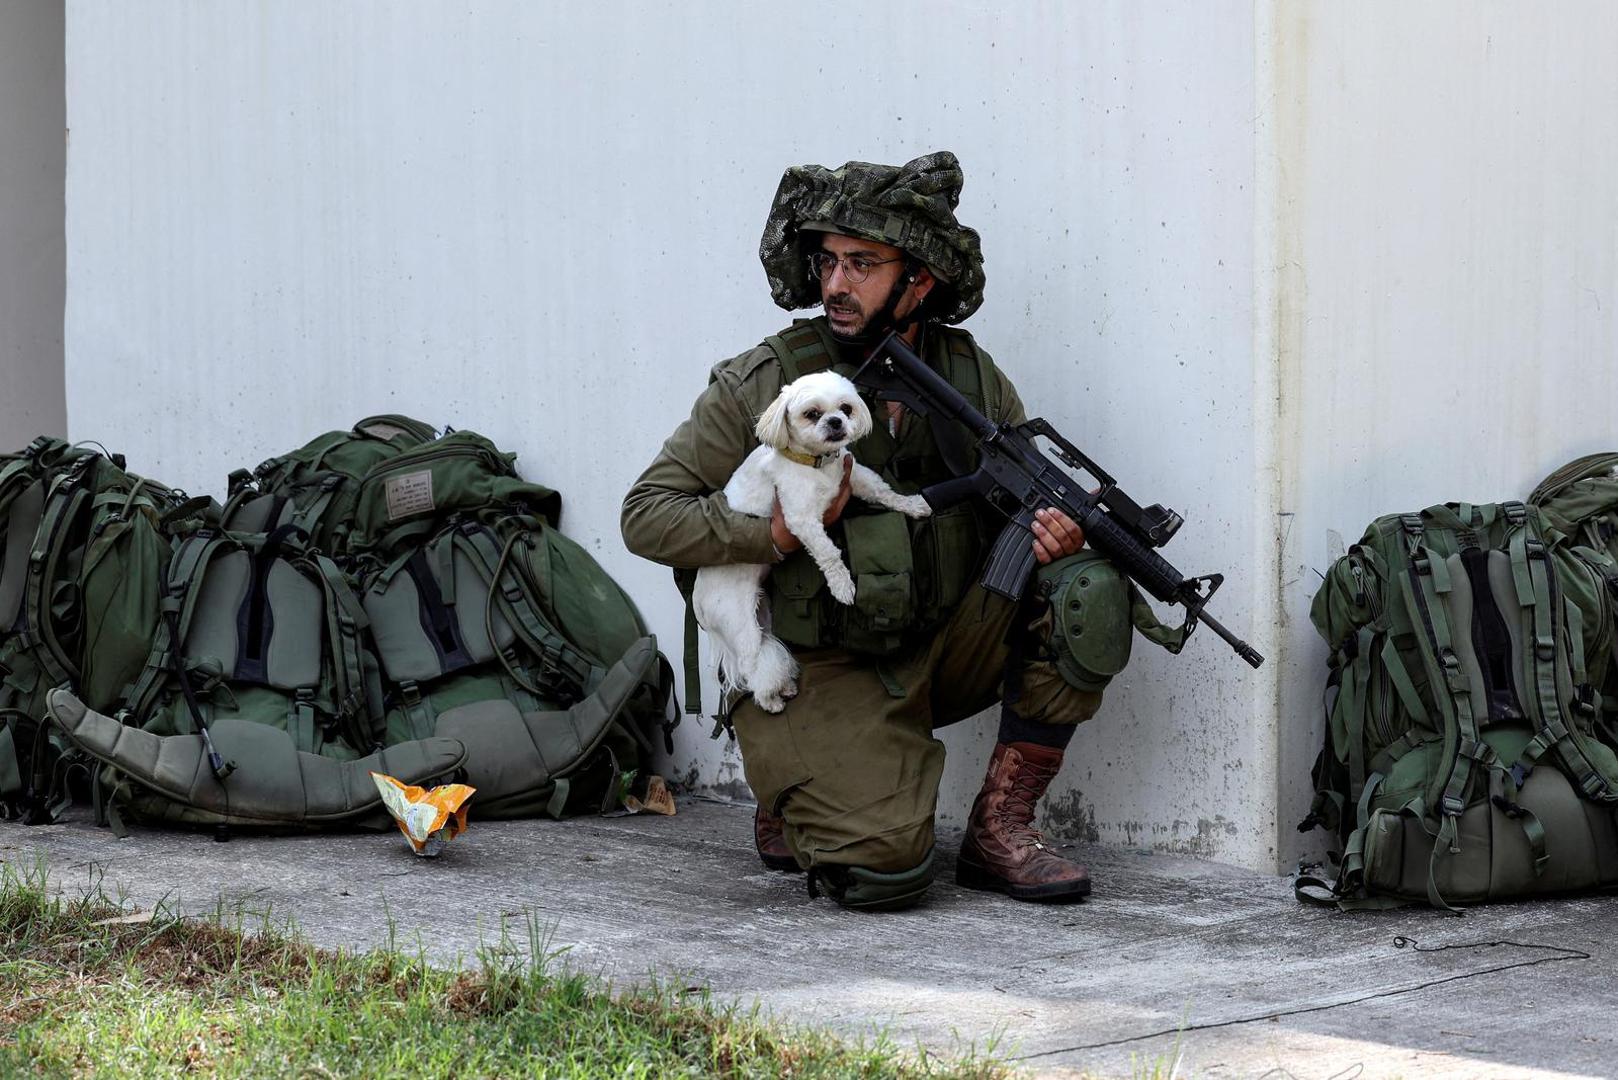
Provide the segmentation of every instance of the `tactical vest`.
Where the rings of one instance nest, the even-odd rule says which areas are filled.
[[[918,520],[853,499],[829,533],[845,556],[857,587],[853,606],[843,606],[829,595],[823,575],[805,550],[795,552],[774,568],[767,580],[775,635],[794,647],[838,646],[877,656],[893,653],[943,621],[958,604],[976,576],[997,521],[988,521],[988,511],[975,498]],[[865,393],[875,424],[854,450],[857,460],[882,476],[896,490],[907,495],[976,467],[977,453],[966,428],[949,421],[947,430],[933,431],[935,420],[906,409],[896,438],[888,429],[886,404]],[[975,408],[998,420],[998,384],[990,362],[966,331],[929,324],[922,354]],[[765,340],[783,367],[783,383],[830,366],[851,377],[856,369],[842,359],[823,318],[795,320],[792,327]]]

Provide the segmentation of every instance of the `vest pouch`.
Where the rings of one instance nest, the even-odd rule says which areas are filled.
[[[890,511],[844,518],[843,523],[849,566],[855,580],[856,592],[854,602],[846,617],[843,644],[850,649],[879,655],[897,650],[903,643],[903,633],[915,624],[914,559],[907,517],[897,512]]]
[[[917,625],[931,625],[952,613],[972,584],[982,564],[982,550],[978,517],[969,501],[914,522],[916,561],[927,571],[920,576],[925,584],[919,589]]]
[[[767,580],[771,601],[771,631],[784,642],[790,645],[808,648],[818,647],[829,640],[821,619],[824,578],[819,569],[807,552],[800,550],[773,568]]]

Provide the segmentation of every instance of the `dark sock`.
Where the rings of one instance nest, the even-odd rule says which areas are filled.
[[[1069,744],[1076,729],[1076,725],[1032,722],[1021,717],[1012,709],[1003,705],[997,740],[1002,743],[1029,743],[1061,750]]]

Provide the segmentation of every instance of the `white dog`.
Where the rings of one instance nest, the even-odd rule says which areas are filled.
[[[839,492],[849,445],[871,430],[871,413],[848,378],[826,370],[804,376],[785,386],[757,422],[756,434],[761,444],[740,465],[723,490],[732,509],[768,519],[778,498],[787,527],[799,539],[826,578],[831,595],[843,605],[854,602],[855,582],[823,524],[824,514]],[[696,618],[712,639],[719,660],[723,687],[751,691],[760,707],[775,714],[796,694],[797,665],[784,645],[761,626],[763,583],[771,568],[768,564],[734,564],[700,568],[691,597]],[[876,472],[855,462],[850,473],[851,492],[865,501],[920,518],[932,510],[920,495],[898,495]]]

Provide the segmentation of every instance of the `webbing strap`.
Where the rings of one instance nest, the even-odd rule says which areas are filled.
[[[309,536],[315,535],[314,527],[322,518],[345,479],[342,475],[334,473],[322,479],[319,494],[304,510],[294,512],[291,522]]]
[[[306,688],[299,688],[290,704],[288,714],[288,731],[298,749],[318,753],[318,744],[315,738],[316,723],[312,692]]]
[[[1537,877],[1542,874],[1548,859],[1548,852],[1545,828],[1536,815],[1517,801],[1520,790],[1510,770],[1498,766],[1491,770],[1491,803],[1521,828],[1529,845],[1533,861],[1533,873]],[[1506,786],[1511,784],[1511,795],[1506,795]]]
[[[686,714],[701,714],[703,710],[701,702],[701,682],[702,678],[698,645],[699,626],[695,613],[690,590],[682,588],[685,598],[684,645],[683,665],[687,699],[685,708]]]
[[[1421,732],[1414,728],[1407,731],[1392,743],[1387,746],[1372,759],[1368,767],[1371,772],[1386,774],[1391,770],[1393,764],[1418,747],[1437,740],[1438,737]]]
[[[370,623],[362,607],[352,593],[342,572],[332,560],[317,554],[312,558],[324,587],[328,634],[334,653],[333,669],[338,681],[336,706],[339,719],[343,722],[354,748],[363,752],[381,740],[381,730],[367,724],[369,706],[365,691],[364,660],[360,631]]]
[[[1432,906],[1457,914],[1461,912],[1444,900],[1436,882],[1438,862],[1444,854],[1457,854],[1460,850],[1458,843],[1458,816],[1445,815],[1438,834],[1435,840],[1429,859],[1427,887],[1427,899]]]
[[[532,651],[537,654],[546,669],[541,672],[542,681],[553,670],[582,698],[592,692],[604,676],[604,670],[594,665],[546,622],[532,604],[518,574],[505,572],[510,546],[504,554],[496,548],[492,534],[482,525],[473,525],[458,532],[466,541],[465,549],[474,555],[489,586],[491,604],[498,598],[502,612],[518,631]]]
[[[1426,709],[1402,660],[1391,636],[1387,636],[1379,655],[1385,671],[1408,715],[1420,725],[1430,728],[1437,728],[1428,715]]]
[[[440,534],[429,546],[435,565],[439,595],[445,607],[453,608],[456,603],[456,586],[454,568],[454,540],[457,532],[451,530]]]
[[[1368,823],[1370,803],[1375,793],[1385,778],[1384,774],[1380,772],[1373,772],[1367,779],[1363,790],[1356,805],[1356,826],[1357,830],[1363,830]]]
[[[412,680],[405,680],[399,686],[402,705],[412,741],[433,737],[435,731],[435,719],[432,707],[420,692],[418,685]]]
[[[1588,682],[1584,640],[1582,612],[1570,596],[1564,599],[1564,623],[1567,632],[1572,673],[1574,683],[1582,686]]]
[[[1364,725],[1369,705],[1367,692],[1370,672],[1369,642],[1373,633],[1368,628],[1362,628],[1356,636],[1356,649],[1354,658],[1344,670],[1338,698],[1333,711],[1340,710],[1345,722],[1350,782],[1349,797],[1352,801],[1359,799],[1366,781]]]
[[[1466,787],[1471,775],[1472,759],[1460,752],[1464,746],[1476,744],[1479,738],[1471,697],[1471,684],[1454,646],[1454,639],[1446,609],[1438,595],[1453,590],[1453,584],[1443,559],[1431,549],[1421,548],[1424,557],[1414,560],[1411,571],[1412,590],[1419,605],[1416,621],[1426,628],[1442,682],[1440,700],[1450,703],[1450,717],[1454,726],[1454,738],[1446,738],[1446,747],[1453,747],[1449,777],[1440,796],[1439,811],[1446,821],[1453,821],[1463,810]]]
[[[566,777],[558,777],[553,780],[553,791],[546,805],[546,812],[551,818],[560,820],[563,816],[570,789],[570,780]]]
[[[195,606],[194,596],[187,604],[188,593],[201,593],[189,588],[198,570],[226,540],[205,530],[183,540],[170,560],[162,605],[165,614],[173,613],[178,616],[178,640],[172,634],[173,619],[159,618],[152,646],[141,673],[123,696],[132,715],[139,721],[144,721],[155,706],[157,694],[174,669],[173,653],[180,650]]]
[[[1539,731],[1549,734],[1564,766],[1587,797],[1598,798],[1608,794],[1608,785],[1595,769],[1563,716],[1556,683],[1558,644],[1555,616],[1558,610],[1555,577],[1550,565],[1548,549],[1540,540],[1525,536],[1525,528],[1513,537],[1513,559],[1517,557],[1519,537],[1523,537],[1520,547],[1533,586],[1534,604],[1531,610],[1533,638],[1529,661],[1535,700],[1532,712]]]
[[[78,485],[86,469],[80,464],[52,486],[41,523],[35,534],[29,557],[29,582],[26,592],[26,609],[29,629],[44,647],[34,650],[37,661],[52,686],[75,682],[78,672],[66,649],[57,638],[51,610],[50,584],[54,581],[65,547],[62,534],[90,497],[90,493]],[[58,497],[58,487],[72,487],[71,494],[64,498]]]

